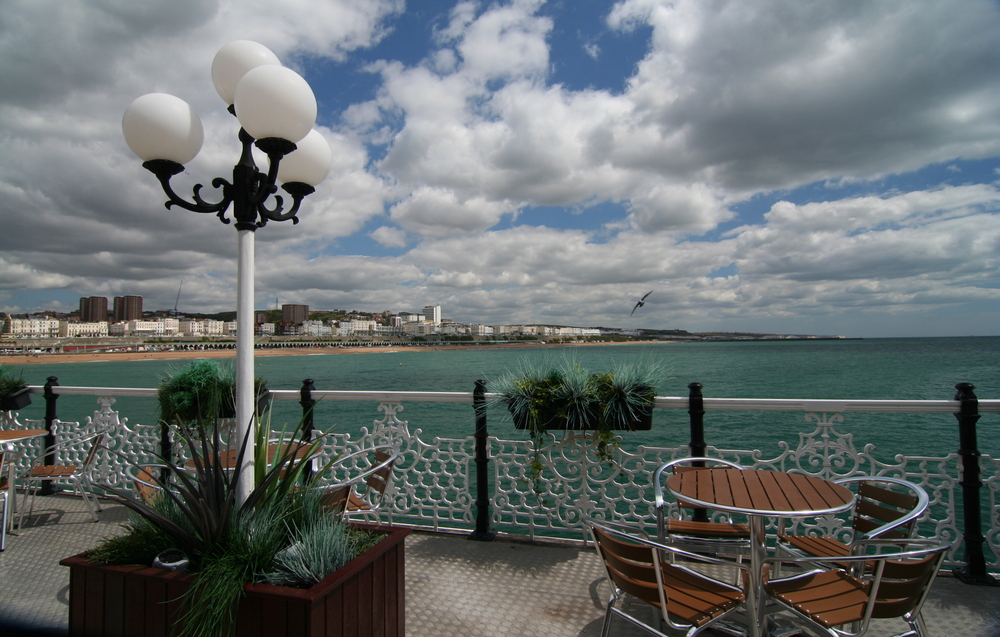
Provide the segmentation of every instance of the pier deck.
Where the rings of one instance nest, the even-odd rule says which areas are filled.
[[[407,605],[407,634],[416,637],[492,637],[530,635],[585,637],[600,635],[608,589],[594,551],[572,547],[520,543],[507,541],[473,542],[462,536],[413,533],[406,543]],[[35,517],[18,535],[8,536],[7,550],[0,554],[0,634],[65,635],[67,626],[69,569],[58,565],[60,559],[91,548],[103,537],[115,534],[128,515],[123,507],[105,502],[100,522],[94,523],[80,497],[57,495],[36,499]],[[935,583],[923,613],[931,635],[941,637],[1000,637],[1000,587],[969,587],[944,574]],[[884,637],[906,629],[900,620],[877,620],[869,636]],[[631,636],[645,634],[616,619],[611,634]],[[28,627],[30,632],[19,633],[13,626]]]

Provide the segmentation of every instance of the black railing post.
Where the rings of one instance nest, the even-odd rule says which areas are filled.
[[[168,484],[171,478],[171,472],[168,467],[173,466],[173,456],[172,441],[170,431],[170,426],[167,421],[161,419],[159,423],[160,425],[160,443],[159,441],[160,450],[159,454],[164,464],[160,471],[160,479],[163,484]]]
[[[47,432],[45,439],[45,447],[50,448],[56,444],[55,422],[58,418],[57,411],[57,401],[60,396],[53,391],[53,387],[59,386],[58,379],[54,376],[49,376],[44,387],[45,413],[44,419]],[[43,481],[42,487],[39,492],[42,495],[50,495],[55,492],[52,481]],[[50,465],[56,464],[56,460],[53,454],[48,454],[45,459],[45,464]]]
[[[983,485],[980,476],[979,458],[981,454],[978,448],[976,423],[979,419],[978,406],[978,399],[973,391],[975,386],[970,383],[964,382],[956,385],[955,400],[960,402],[959,412],[955,415],[959,423],[960,446],[958,453],[962,461],[962,487],[964,518],[964,529],[963,536],[965,547],[965,567],[952,570],[955,576],[965,584],[985,585],[996,585],[1000,584],[986,572],[983,548],[985,538],[982,533],[980,491]]]
[[[302,435],[304,440],[311,440],[314,427],[314,408],[317,401],[312,398],[312,392],[315,388],[313,379],[307,378],[302,381],[302,387],[300,391],[300,404],[302,408]]]
[[[691,457],[705,457],[706,450],[707,446],[704,437],[704,418],[705,412],[703,402],[702,387],[701,383],[693,382],[688,385],[689,393],[690,436],[689,449]]]
[[[315,388],[313,379],[308,378],[303,380],[300,392],[300,404],[302,408],[302,439],[305,441],[311,441],[313,437],[314,423],[314,408],[317,401],[312,398],[312,392]],[[306,482],[311,479],[313,471],[313,463],[309,462],[303,471]]]
[[[475,444],[476,482],[476,529],[467,539],[482,541],[492,541],[497,533],[490,527],[491,509],[490,505],[491,499],[489,491],[489,460],[487,450],[488,437],[486,399],[486,380],[476,380],[473,398],[473,403],[476,419]]]
[[[705,412],[703,403],[702,384],[697,382],[688,384],[689,392],[689,405],[690,433],[691,439],[689,443],[690,457],[705,457],[707,447],[704,432],[704,418]],[[692,517],[693,521],[708,522],[707,510],[697,508],[693,510]],[[704,462],[693,462],[691,466],[705,466]]]

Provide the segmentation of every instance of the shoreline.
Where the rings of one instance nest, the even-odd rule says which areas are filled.
[[[550,347],[571,347],[662,344],[672,341],[646,340],[647,341],[558,343],[531,342],[523,343],[500,343],[485,345],[398,345],[351,347],[327,347],[271,348],[255,349],[253,357],[356,354],[369,353],[397,353],[427,351],[510,349]],[[184,360],[208,358],[236,358],[236,349],[220,350],[125,352],[76,353],[12,355],[0,355],[0,365],[21,365],[63,363],[120,362],[150,360]]]

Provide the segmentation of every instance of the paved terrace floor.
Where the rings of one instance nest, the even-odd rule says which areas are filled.
[[[465,537],[415,533],[406,542],[407,634],[414,637],[497,637],[535,635],[554,637],[586,637],[600,634],[608,588],[593,550],[502,541],[488,543],[468,541]],[[0,554],[0,635],[66,635],[69,569],[58,565],[59,559],[92,548],[101,538],[115,534],[128,515],[122,506],[105,503],[100,522],[94,523],[80,497],[60,495],[37,499],[34,517],[17,536],[8,536],[7,550]],[[924,611],[930,634],[936,637],[1000,637],[1000,587],[969,587],[948,576],[938,577]],[[906,627],[901,620],[879,620],[869,635],[883,637],[903,631]],[[611,634],[627,636],[646,634],[615,618]],[[648,609],[636,606],[636,613],[648,613]],[[31,628],[23,633],[11,625]]]

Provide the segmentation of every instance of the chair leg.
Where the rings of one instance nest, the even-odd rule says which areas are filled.
[[[608,636],[613,612],[613,606],[617,599],[616,596],[612,595],[607,602],[607,609],[603,624],[601,636],[606,637]]]
[[[31,497],[31,508],[28,515],[29,519],[33,513],[33,509],[34,499],[32,490],[34,487],[26,485],[24,486],[25,491],[19,513],[18,524],[19,529],[23,528],[23,519],[25,516],[25,511],[28,506],[28,502],[29,494]]]
[[[93,484],[88,476],[84,476],[84,480],[86,481],[86,485],[88,492],[91,496],[96,507],[97,512],[104,512],[100,504],[100,500],[94,492]]]
[[[3,502],[2,526],[0,526],[0,551],[5,550],[5,545],[8,526],[8,517],[10,504],[9,491],[5,490],[0,494],[0,498]]]
[[[902,637],[907,637],[912,634],[915,637],[924,637],[928,634],[926,630],[926,626],[921,614],[919,613],[913,616],[904,617],[911,628],[910,632],[903,635]]]
[[[88,492],[82,480],[74,479],[75,486],[79,488],[81,494],[83,499],[87,505],[95,522],[99,522],[97,511],[102,510],[97,502],[97,510],[95,510],[95,506],[91,501],[91,497],[93,497],[95,501],[97,500],[96,495]]]

